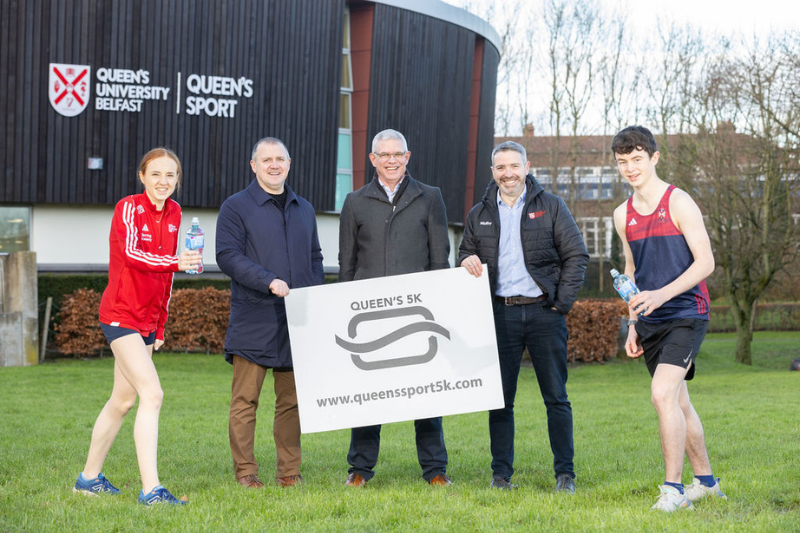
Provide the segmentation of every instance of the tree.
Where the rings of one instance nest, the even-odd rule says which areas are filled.
[[[566,2],[561,0],[545,0],[543,7],[543,20],[547,34],[547,65],[549,104],[549,123],[551,135],[549,150],[550,154],[550,171],[552,179],[551,186],[553,194],[558,194],[558,181],[561,165],[561,129],[564,118],[564,95],[565,89],[560,76],[562,64],[561,57],[561,51],[567,30],[567,11]]]
[[[751,346],[758,301],[776,275],[796,257],[800,232],[792,217],[794,202],[800,192],[798,181],[798,113],[795,99],[797,51],[784,39],[772,36],[765,45],[755,40],[749,49],[730,51],[707,69],[695,97],[694,124],[696,135],[681,135],[673,156],[675,181],[691,191],[707,216],[709,233],[714,251],[722,288],[730,305],[737,333],[736,361],[752,365]]]
[[[599,11],[596,0],[542,0],[520,4],[517,0],[510,13],[503,3],[495,3],[505,23],[495,24],[508,39],[502,62],[507,75],[499,92],[507,97],[503,124],[526,123],[538,113],[530,103],[531,91],[543,99],[540,116],[544,117],[552,191],[558,194],[558,177],[563,167],[571,165],[568,203],[574,212],[580,210],[578,177],[578,137],[600,130],[606,135],[615,130],[644,120],[657,135],[660,150],[659,175],[691,193],[705,215],[718,269],[708,282],[727,297],[737,330],[736,361],[751,364],[750,348],[758,303],[777,275],[792,264],[799,264],[800,229],[793,219],[800,206],[800,31],[774,34],[765,40],[707,38],[693,26],[659,21],[653,40],[630,34],[622,15]],[[622,197],[622,181],[616,178],[613,196]],[[602,164],[613,162],[603,146]],[[587,209],[603,212],[601,200]],[[540,40],[529,38],[532,26],[536,28]],[[530,17],[534,5],[540,17]],[[535,78],[539,84],[520,83]]]
[[[563,81],[565,88],[565,100],[570,131],[570,184],[568,202],[570,209],[574,211],[576,202],[581,195],[578,172],[579,165],[578,154],[579,142],[584,116],[595,95],[593,82],[596,75],[596,63],[600,55],[596,51],[597,43],[605,34],[606,21],[601,17],[598,3],[594,0],[573,0],[570,11],[569,30],[563,51]]]
[[[598,74],[602,83],[603,93],[603,105],[602,110],[603,122],[602,131],[604,139],[611,135],[611,127],[612,113],[617,110],[617,130],[621,129],[621,114],[619,110],[623,101],[623,94],[628,86],[625,79],[621,74],[621,68],[622,55],[628,48],[629,39],[626,31],[627,21],[626,15],[622,13],[612,13],[609,22],[610,33],[613,37],[610,46],[606,48],[600,60]],[[604,284],[605,280],[603,232],[605,228],[601,228],[598,235],[598,287],[601,294],[604,290]],[[602,156],[601,160],[603,167],[614,168],[613,161],[613,156],[610,152],[609,143],[604,142],[602,148]],[[612,190],[614,203],[619,203],[621,199],[621,177],[619,173],[615,173],[615,185]],[[601,168],[598,184],[598,193],[597,198],[598,212],[602,212],[603,169]]]
[[[533,76],[531,71],[534,55],[533,51],[532,26],[530,19],[530,10],[525,8],[522,0],[515,0],[499,4],[491,0],[466,0],[460,3],[464,9],[484,19],[496,29],[500,38],[500,43],[497,86],[498,95],[495,112],[495,131],[497,135],[509,136],[517,121],[516,112],[520,108],[524,112],[530,109],[528,85]]]
[[[706,56],[706,46],[701,33],[691,26],[680,26],[674,22],[666,23],[658,22],[658,41],[648,53],[657,68],[644,78],[644,84],[650,96],[651,104],[648,114],[651,122],[658,125],[661,134],[660,151],[663,157],[659,174],[669,177],[672,173],[672,164],[677,160],[670,157],[670,135],[688,133],[689,121],[687,117],[692,108],[697,61]]]

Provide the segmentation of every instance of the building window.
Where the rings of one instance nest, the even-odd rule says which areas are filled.
[[[8,207],[0,206],[0,253],[7,253],[25,251],[30,251],[30,223],[31,215],[29,207]]]
[[[349,8],[346,8],[344,18],[341,79],[341,86],[339,119],[335,207],[336,211],[340,211],[347,194],[352,191],[353,174],[352,151],[352,97],[353,89],[352,66],[350,51],[350,15]]]

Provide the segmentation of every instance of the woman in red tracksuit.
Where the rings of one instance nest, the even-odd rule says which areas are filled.
[[[169,149],[157,148],[145,154],[139,166],[138,178],[144,186],[144,193],[126,197],[117,204],[112,221],[110,236],[109,284],[103,294],[99,314],[102,329],[109,343],[115,359],[113,388],[111,396],[96,421],[86,464],[75,485],[74,491],[92,495],[119,492],[101,473],[102,465],[118,433],[124,417],[139,397],[139,404],[134,429],[134,438],[143,487],[139,497],[139,502],[148,505],[160,502],[178,504],[187,503],[176,498],[160,484],[157,469],[158,420],[163,394],[151,354],[164,344],[164,332],[174,272],[192,269],[201,262],[199,253],[188,251],[176,256],[181,216],[180,206],[170,198],[181,181],[181,166],[178,157]]]

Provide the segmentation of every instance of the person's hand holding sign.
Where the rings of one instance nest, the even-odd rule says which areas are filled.
[[[482,264],[480,258],[476,255],[471,255],[466,258],[462,261],[461,266],[465,268],[471,274],[476,277],[480,277],[482,273]]]

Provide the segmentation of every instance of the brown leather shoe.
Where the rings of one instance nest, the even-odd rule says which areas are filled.
[[[305,483],[301,475],[292,475],[294,476],[281,477],[277,477],[276,480],[277,485],[284,488],[302,484]]]
[[[429,484],[435,486],[451,486],[452,482],[446,474],[443,473],[436,476],[429,481]]]
[[[263,482],[259,479],[257,475],[253,474],[254,475],[247,475],[239,478],[238,481],[241,486],[248,488],[261,488],[264,486]]]
[[[367,481],[364,477],[359,474],[355,473],[351,473],[348,478],[345,484],[346,486],[357,487],[361,487],[365,485]]]

